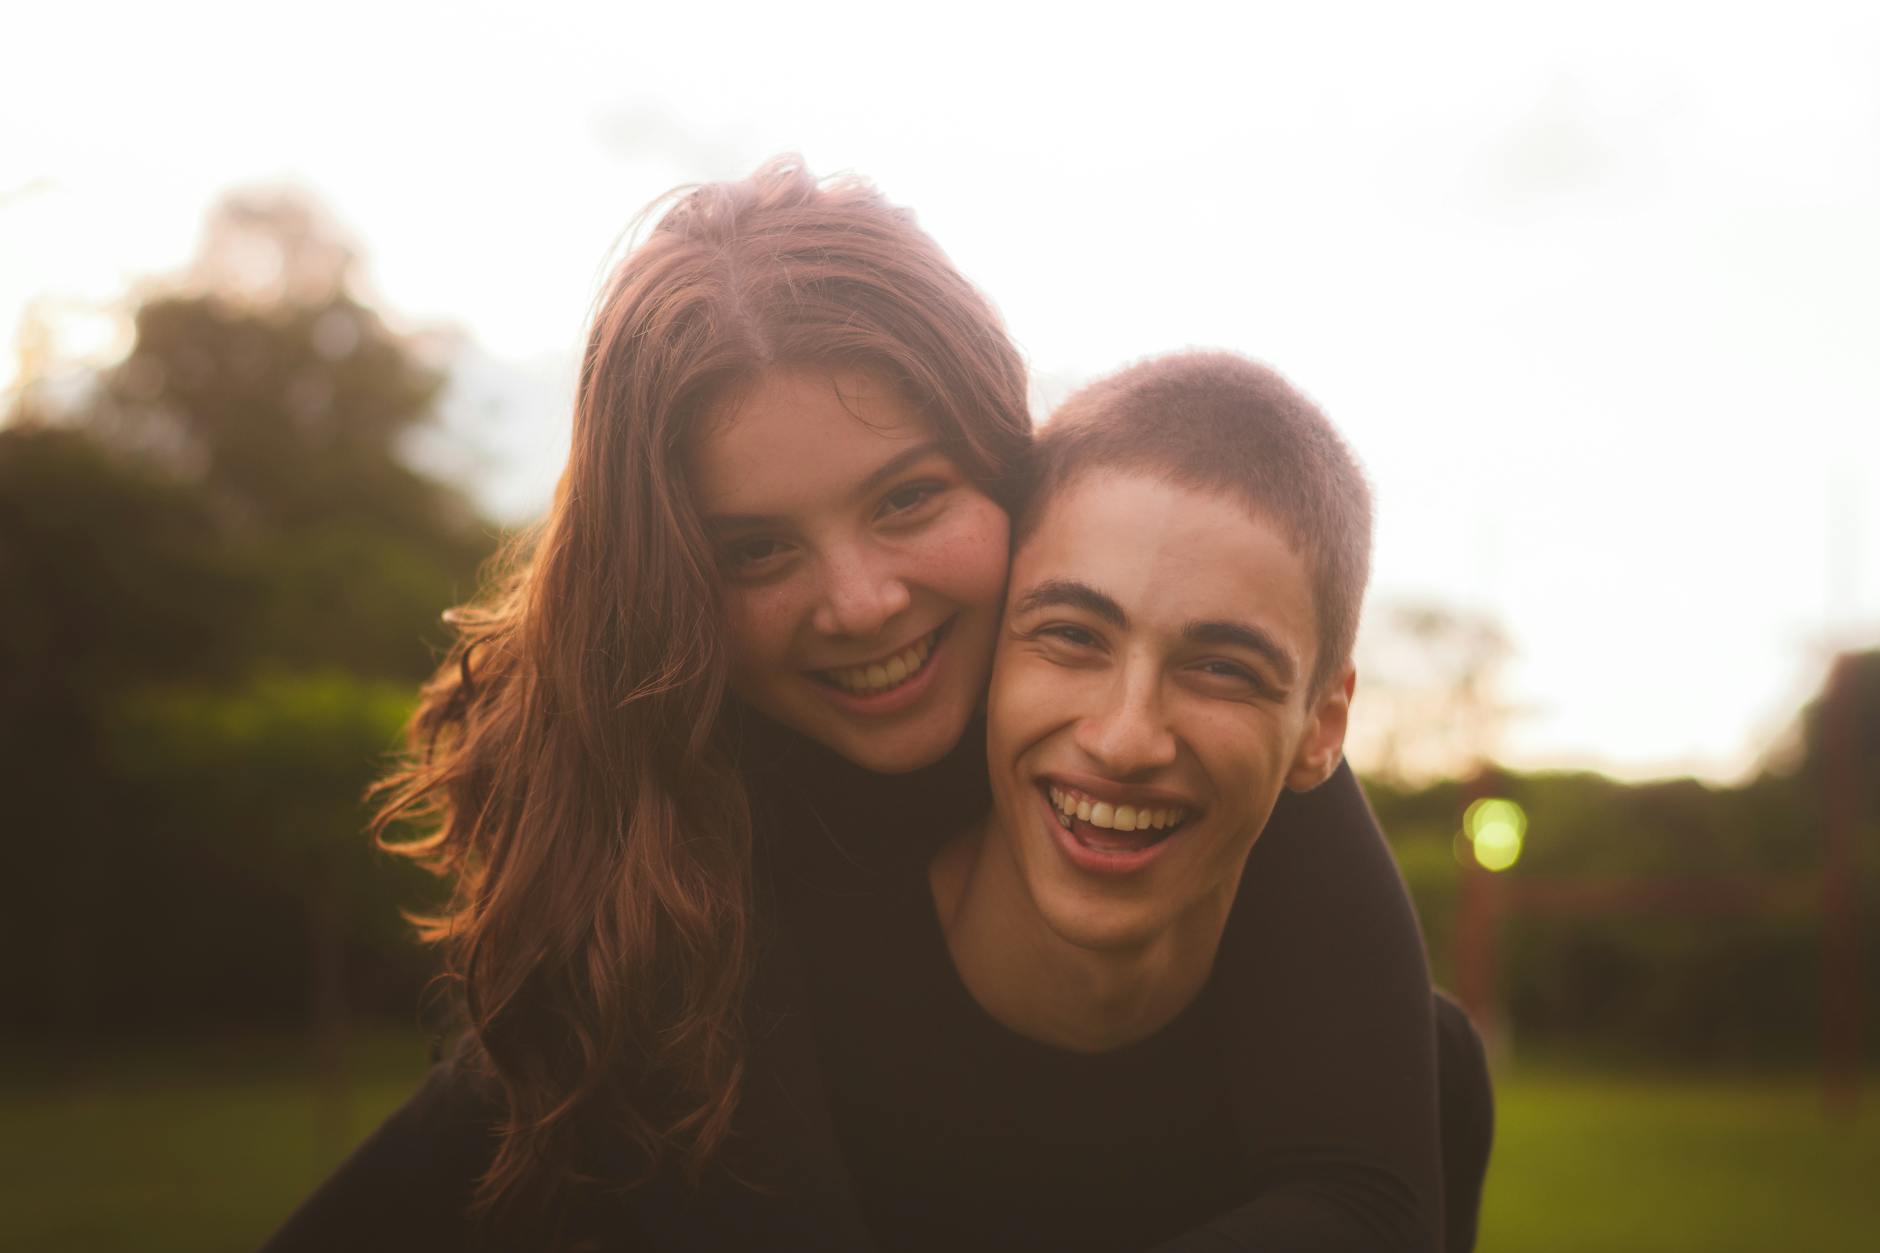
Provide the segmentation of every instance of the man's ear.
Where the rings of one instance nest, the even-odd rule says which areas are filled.
[[[1308,716],[1305,730],[1285,780],[1286,787],[1294,791],[1309,791],[1326,781],[1337,767],[1341,759],[1355,683],[1355,666],[1348,662],[1341,673],[1326,685]]]

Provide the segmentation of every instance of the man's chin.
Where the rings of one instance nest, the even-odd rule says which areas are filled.
[[[1053,900],[1034,889],[1032,896],[1047,929],[1068,946],[1094,954],[1121,954],[1138,951],[1151,944],[1161,930],[1155,918],[1139,907],[1106,904],[1084,900]]]

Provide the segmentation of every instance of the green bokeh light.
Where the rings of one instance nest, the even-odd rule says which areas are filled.
[[[1471,842],[1476,861],[1486,869],[1497,872],[1510,868],[1519,859],[1529,822],[1524,811],[1516,802],[1503,798],[1483,798],[1471,804],[1464,816],[1463,831]]]

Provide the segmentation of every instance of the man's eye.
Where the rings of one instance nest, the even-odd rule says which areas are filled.
[[[944,490],[945,485],[937,482],[925,481],[898,487],[883,497],[878,516],[888,517],[909,512],[928,502]]]
[[[1216,680],[1250,690],[1264,692],[1268,690],[1268,684],[1250,668],[1235,662],[1216,659],[1201,663],[1197,668],[1200,672]]]
[[[1070,624],[1052,624],[1040,630],[1038,635],[1055,639],[1067,644],[1081,648],[1095,647],[1099,642],[1094,633],[1082,627]]]

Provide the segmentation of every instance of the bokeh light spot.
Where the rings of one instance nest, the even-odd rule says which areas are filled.
[[[1483,798],[1471,804],[1464,815],[1463,832],[1472,844],[1475,860],[1486,869],[1497,872],[1510,868],[1519,860],[1529,821],[1524,811],[1516,802],[1503,798]]]

